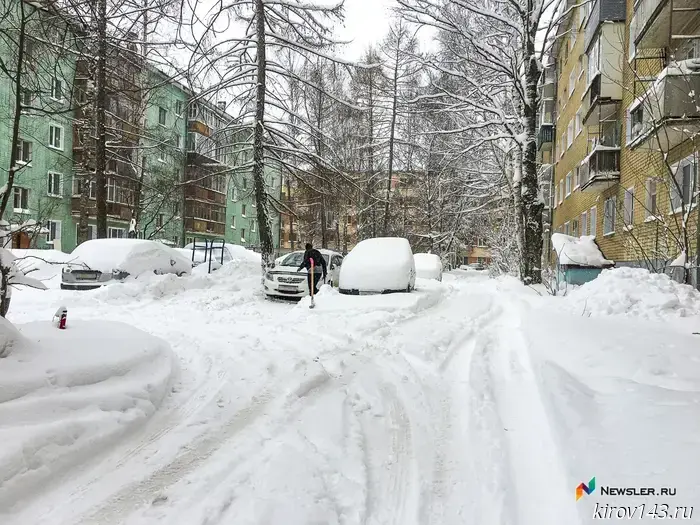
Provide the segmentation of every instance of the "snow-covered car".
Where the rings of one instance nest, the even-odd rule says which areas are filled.
[[[229,245],[216,244],[213,246],[205,247],[204,244],[197,244],[191,243],[182,248],[176,248],[176,250],[191,261],[194,267],[204,263],[208,263],[210,258],[212,259],[212,269],[216,269],[222,265],[232,261],[234,258],[232,251]]]
[[[81,244],[71,253],[71,262],[67,263],[62,272],[61,289],[81,290],[98,288],[113,281],[120,281],[129,276],[136,277],[145,273],[167,274],[171,273],[179,276],[190,274],[192,269],[192,262],[173,249],[160,242],[136,239],[94,239]]]
[[[409,292],[415,288],[416,271],[414,257],[408,240],[404,238],[392,237],[365,239],[354,247],[346,257],[340,271],[339,288],[340,293],[353,295],[375,293]]]
[[[442,281],[443,266],[440,258],[437,254],[423,253],[414,254],[414,259],[417,278],[430,279]]]
[[[274,264],[266,273],[264,284],[265,293],[272,297],[289,297],[300,298],[309,295],[306,270],[297,271],[303,260],[304,251],[296,251],[277,259]],[[326,283],[332,286],[337,285],[343,260],[342,254],[326,249],[319,249],[327,265],[328,271]]]

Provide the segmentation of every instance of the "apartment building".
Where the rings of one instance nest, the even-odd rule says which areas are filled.
[[[138,218],[136,235],[179,246],[197,239],[218,239],[256,249],[260,247],[250,168],[250,155],[242,146],[241,127],[221,106],[207,101],[141,59],[135,44],[109,47],[107,88],[107,205],[108,237],[128,237],[132,219]],[[59,18],[33,3],[25,3],[25,13],[30,12],[24,51],[24,72],[21,82],[20,142],[17,149],[16,175],[10,200],[0,228],[11,233],[11,246],[71,250],[79,243],[81,218],[87,228],[82,238],[96,238],[95,132],[92,105],[94,86],[90,79],[88,61],[81,58],[78,42],[70,28],[56,25]],[[0,150],[0,184],[7,179],[11,161],[9,153],[17,97],[14,79],[7,73],[0,74],[0,140],[6,143]],[[275,162],[266,162],[266,188],[272,199],[279,199],[281,188],[280,169]],[[17,61],[18,50],[11,44],[17,40],[5,39],[0,42],[0,54],[7,65]],[[279,216],[274,205],[270,210],[275,247],[279,246]],[[9,15],[1,23],[12,24]]]
[[[697,158],[700,147],[700,62],[693,61],[700,57],[700,3],[690,0],[595,0],[591,2],[579,2],[559,24],[556,45],[552,48],[551,59],[556,71],[556,116],[553,125],[548,122],[547,97],[542,100],[539,142],[541,174],[553,169],[550,202],[552,210],[552,230],[575,236],[594,235],[606,258],[615,260],[618,265],[641,265],[656,270],[663,269],[684,250],[694,257],[697,244]],[[547,91],[548,77],[543,74],[542,93]]]

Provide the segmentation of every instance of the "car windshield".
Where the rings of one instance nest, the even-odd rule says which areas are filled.
[[[294,252],[286,257],[286,258],[281,261],[281,266],[296,266],[296,267],[300,266],[303,260],[304,252]],[[323,257],[327,265],[329,264],[329,258],[327,254],[322,254]]]

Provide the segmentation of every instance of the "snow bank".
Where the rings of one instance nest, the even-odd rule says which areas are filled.
[[[374,292],[406,290],[409,285],[413,286],[415,282],[415,264],[412,251],[409,243],[405,238],[387,237],[381,238],[366,239],[357,244],[345,258],[341,267],[338,287],[342,290],[351,290],[356,289],[361,291]]]
[[[191,261],[176,251],[159,242],[136,239],[96,239],[82,243],[73,251],[71,255],[92,269],[107,273],[117,270],[136,276],[156,270],[162,273],[190,273],[192,268]]]
[[[651,273],[645,269],[624,267],[615,269],[605,270],[594,280],[570,291],[568,295],[561,298],[567,309],[580,315],[594,316],[621,315],[654,319],[700,315],[700,293],[691,286],[677,283],[664,274]]]
[[[570,265],[600,267],[607,266],[615,263],[604,258],[602,253],[597,245],[593,236],[574,237],[559,233],[552,234],[552,241],[553,247],[556,252],[561,265]]]
[[[414,260],[417,278],[441,280],[442,276],[442,263],[439,256],[433,254],[423,253],[414,254]]]
[[[152,415],[168,393],[177,366],[167,343],[125,324],[101,321],[83,322],[69,320],[67,330],[59,330],[47,321],[18,326],[19,332],[4,320],[0,321],[0,340],[13,342],[12,353],[0,363],[0,460],[0,507],[7,507],[42,483],[77,463],[85,461],[103,449],[110,442]]]
[[[20,333],[7,319],[0,317],[0,359],[9,356],[15,349],[19,349],[30,346],[30,342],[20,334]],[[3,361],[0,366],[2,366]]]

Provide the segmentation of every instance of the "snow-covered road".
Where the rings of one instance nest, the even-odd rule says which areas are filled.
[[[127,323],[170,342],[182,369],[170,396],[147,423],[90,459],[56,471],[31,491],[0,490],[0,522],[7,525],[148,524],[382,524],[573,525],[590,522],[590,504],[574,502],[574,486],[595,476],[620,484],[678,486],[680,503],[700,496],[700,483],[685,473],[684,453],[697,457],[700,423],[694,415],[700,401],[700,361],[693,338],[665,332],[633,322],[620,333],[602,321],[543,310],[544,299],[509,280],[491,280],[479,273],[447,275],[443,283],[421,281],[415,294],[346,297],[326,288],[318,297],[316,307],[266,301],[259,293],[259,279],[233,264],[212,275],[180,279],[170,276],[84,293],[22,291],[14,297],[10,318],[14,324],[50,318],[61,303],[67,305],[69,320],[105,319]],[[657,429],[660,419],[675,426],[664,434]],[[624,333],[642,345],[626,346]]]

